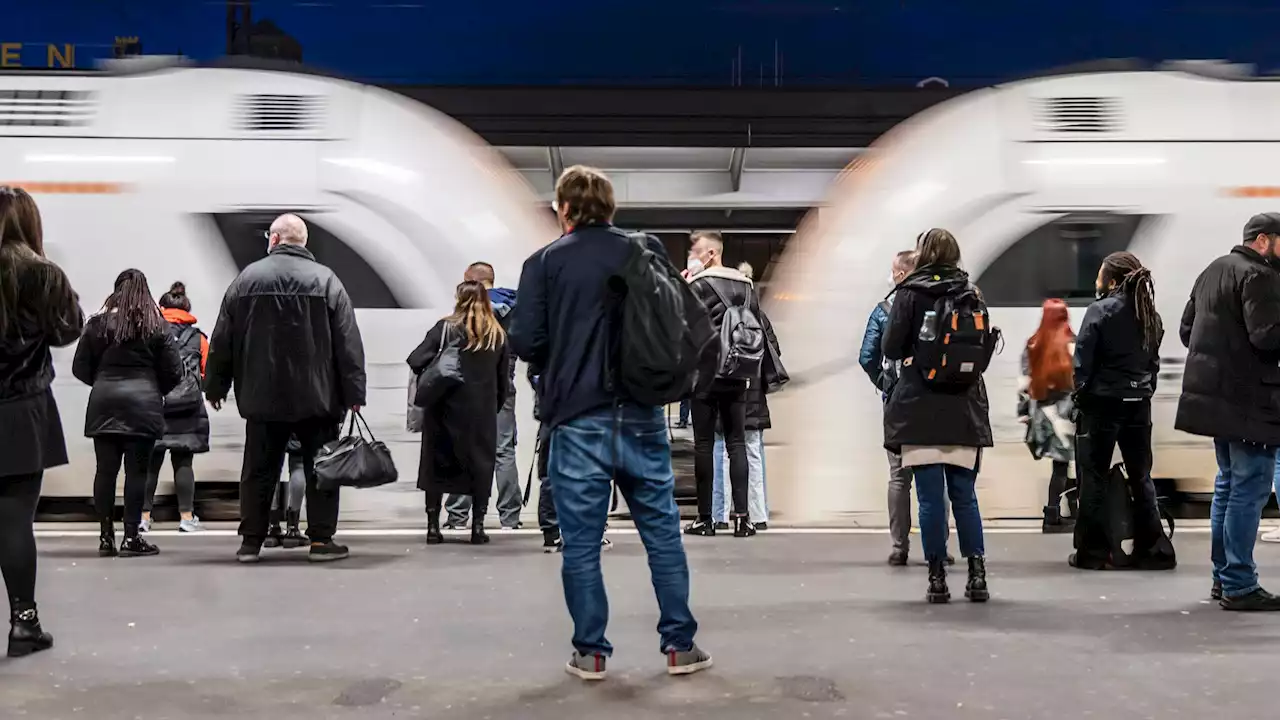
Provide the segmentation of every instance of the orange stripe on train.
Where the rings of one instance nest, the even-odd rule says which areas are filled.
[[[129,191],[129,186],[121,183],[99,182],[33,182],[11,181],[9,182],[0,182],[0,184],[23,189],[32,194],[119,194]]]

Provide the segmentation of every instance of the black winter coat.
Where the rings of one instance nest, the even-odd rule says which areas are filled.
[[[207,409],[203,400],[193,408],[175,412],[166,407],[164,435],[156,447],[172,450],[182,450],[193,453],[207,453],[210,448],[210,424]],[[203,333],[194,326],[194,317],[191,323],[169,321],[169,332],[183,364],[199,371],[204,363],[202,356]],[[180,342],[187,327],[194,331],[189,333],[185,343]]]
[[[85,437],[119,435],[159,440],[165,432],[163,396],[176,387],[182,378],[182,367],[178,352],[166,329],[145,338],[119,343],[110,343],[104,335],[103,315],[96,315],[87,322],[73,361],[73,375],[92,388],[86,412]]]
[[[459,493],[488,498],[493,481],[497,444],[497,415],[509,394],[509,352],[505,344],[496,350],[461,351],[460,356],[464,384],[448,393],[436,406],[425,408],[418,481],[419,489],[444,493]],[[441,344],[441,333],[447,331],[454,337],[460,337],[464,331],[441,319],[427,334],[423,341],[408,357],[407,362],[415,374],[420,374],[437,355]]]
[[[85,320],[77,296],[62,270],[55,264],[33,256],[18,260],[14,274],[16,290],[16,321],[0,338],[0,481],[7,476],[28,474],[67,464],[68,460],[61,420],[51,387],[55,375],[50,348],[67,346],[79,338]],[[0,282],[8,281],[0,275]]]
[[[1130,400],[1150,398],[1155,392],[1159,368],[1159,348],[1163,331],[1149,350],[1143,348],[1143,332],[1130,296],[1122,292],[1117,292],[1093,302],[1088,308],[1076,339],[1073,363],[1075,388],[1078,402],[1084,407],[1092,397]]]
[[[224,400],[234,385],[237,408],[244,419],[263,422],[290,422],[324,418],[338,420],[350,407],[366,405],[366,377],[363,346],[352,303],[337,276],[303,247],[281,244],[272,249],[267,256],[244,269],[226,292],[210,344],[206,373],[206,396],[211,402]]]
[[[961,292],[969,285],[968,274],[956,267],[929,266],[916,270],[898,286],[884,334],[882,348],[884,357],[891,361],[904,360],[899,379],[889,395],[884,408],[884,447],[894,452],[900,452],[903,445],[934,447],[940,446],[989,447],[993,446],[989,415],[989,407],[984,379],[962,391],[948,392],[930,387],[919,370],[905,361],[914,355],[917,339],[926,311],[932,310],[938,297]]]
[[[1280,446],[1280,274],[1250,247],[1237,246],[1228,254],[1212,262],[1197,279],[1181,320],[1180,339],[1188,349],[1175,428],[1193,434],[1273,446]]]

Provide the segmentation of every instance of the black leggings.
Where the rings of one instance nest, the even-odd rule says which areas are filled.
[[[173,471],[176,496],[180,513],[194,513],[195,478],[193,468],[194,455],[190,451],[178,449],[169,450],[171,465]],[[151,454],[146,493],[144,499],[143,512],[150,513],[153,508],[155,494],[158,486],[159,476],[163,466],[166,449],[161,447],[155,447]]]
[[[1059,508],[1063,494],[1067,491],[1069,479],[1068,474],[1069,463],[1064,461],[1052,461],[1052,468],[1048,491],[1048,499],[1047,506],[1053,508]]]
[[[33,526],[42,483],[42,472],[0,477],[0,564],[12,611],[34,604],[37,568],[37,555]]]
[[[155,444],[155,439],[115,435],[106,435],[93,438],[97,463],[94,483],[94,505],[105,531],[113,518],[116,485],[122,462],[125,474],[123,518],[126,536],[136,535],[145,501],[152,452]]]

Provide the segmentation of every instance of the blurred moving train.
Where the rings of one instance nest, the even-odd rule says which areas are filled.
[[[515,286],[524,257],[557,235],[548,213],[499,156],[458,124],[420,104],[387,91],[313,74],[222,65],[199,67],[149,58],[125,63],[107,72],[73,73],[9,72],[0,76],[0,182],[26,187],[41,205],[47,253],[67,271],[87,312],[94,312],[109,293],[116,274],[129,266],[143,270],[157,294],[175,280],[184,281],[204,331],[211,333],[224,290],[241,268],[265,255],[264,230],[279,212],[298,212],[310,226],[310,250],[338,273],[356,305],[366,350],[370,384],[368,419],[380,437],[403,433],[408,354],[435,320],[453,308],[453,291],[467,264],[480,259],[494,264],[500,284]],[[93,451],[81,432],[88,389],[71,377],[69,348],[55,354],[59,376],[55,384],[73,463],[46,474],[45,497],[87,497],[92,487]],[[197,461],[197,481],[238,481],[244,426],[233,407],[213,414],[213,452]],[[404,443],[405,467],[416,467],[416,443]],[[520,412],[530,415],[526,392]]]
[[[1006,341],[987,378],[996,448],[985,455],[978,485],[986,517],[1038,517],[1043,506],[1049,466],[1035,463],[1022,443],[1023,430],[1014,413],[1022,347],[1038,325],[1041,301],[1052,296],[1068,299],[1076,327],[1092,297],[1100,261],[1111,252],[1129,249],[1151,268],[1165,328],[1160,379],[1154,409],[1154,479],[1163,490],[1196,501],[1209,497],[1216,468],[1211,443],[1173,430],[1184,352],[1177,328],[1194,279],[1210,261],[1241,241],[1243,224],[1254,213],[1280,208],[1280,83],[1277,78],[1242,78],[1217,65],[1186,64],[1153,71],[1078,73],[1034,79],[972,92],[930,109],[889,132],[840,178],[828,206],[813,212],[788,249],[775,276],[772,313],[789,348],[789,370],[803,382],[777,396],[773,435],[778,444],[769,465],[772,501],[794,519],[835,520],[883,512],[886,469],[879,402],[855,360],[869,310],[891,289],[887,278],[893,253],[912,248],[917,234],[934,226],[951,229],[960,241],[965,266],[984,293]]]

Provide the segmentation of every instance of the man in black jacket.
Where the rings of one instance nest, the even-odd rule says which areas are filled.
[[[712,666],[712,658],[693,643],[698,626],[688,606],[689,571],[680,533],[666,424],[660,407],[638,404],[616,383],[618,345],[622,330],[619,304],[614,297],[616,281],[635,249],[635,241],[611,224],[616,208],[612,184],[598,170],[577,166],[566,169],[556,185],[556,205],[564,235],[525,260],[518,291],[520,300],[513,311],[509,341],[514,352],[538,372],[537,405],[542,424],[549,429],[550,453],[546,458],[563,544],[562,573],[566,602],[574,622],[573,653],[565,671],[584,680],[603,680],[612,648],[605,636],[609,606],[600,566],[600,556],[614,481],[627,502],[648,555],[653,585],[660,609],[659,629],[669,675],[684,675]],[[649,237],[647,249],[665,260],[665,248]]]
[[[348,549],[333,542],[339,511],[338,490],[322,491],[317,488],[312,461],[321,444],[333,437],[334,429],[348,409],[357,413],[367,400],[363,345],[351,302],[340,280],[306,249],[307,227],[296,215],[282,215],[273,222],[268,233],[268,256],[246,267],[227,289],[211,341],[206,367],[206,398],[218,410],[233,386],[240,415],[246,420],[245,465],[241,487],[242,545],[236,556],[240,562],[255,563],[267,534],[272,500],[291,434],[297,437],[302,447],[312,562],[347,558]]]
[[[1280,443],[1280,271],[1280,212],[1255,215],[1245,226],[1243,243],[1209,265],[1197,280],[1183,314],[1180,331],[1181,340],[1188,350],[1175,428],[1194,434],[1213,437],[1219,468],[1211,512],[1212,556],[1214,567],[1213,597],[1220,598],[1223,609],[1280,611],[1280,598],[1261,589],[1252,555],[1263,506],[1270,495],[1277,447]]]
[[[732,498],[733,528],[735,537],[749,537],[757,534],[748,514],[749,471],[745,425],[747,381],[717,377],[706,391],[693,398],[692,407],[695,447],[695,472],[698,500],[698,518],[684,531],[689,535],[712,536],[716,533],[713,517],[714,448],[717,425],[721,425],[729,460],[729,473]],[[738,270],[723,266],[723,240],[719,233],[702,231],[693,234],[687,267],[692,290],[707,309],[716,337],[720,336],[725,315],[730,307],[747,307],[761,323],[766,332],[766,341],[778,345],[767,320],[760,311],[757,294],[751,280]]]

